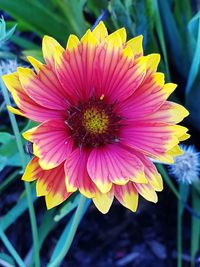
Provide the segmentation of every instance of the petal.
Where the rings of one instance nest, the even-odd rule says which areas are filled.
[[[88,45],[90,48],[96,46],[99,42],[97,38],[96,39],[93,33],[92,33],[90,29],[86,31],[86,32],[81,39],[81,41],[84,45]]]
[[[118,32],[118,30],[110,34],[105,38],[105,42],[107,43],[107,49],[109,50],[121,48],[123,44],[123,36],[122,38],[123,33],[119,30]]]
[[[142,45],[143,37],[144,36],[140,35],[136,37],[129,40],[126,44],[127,47],[130,47],[133,53],[134,58],[137,58],[143,56],[143,49]]]
[[[173,157],[179,156],[183,154],[183,152],[178,145],[174,146],[173,148],[168,151],[167,150],[167,154],[168,154]]]
[[[150,159],[143,155],[143,154],[135,152],[137,156],[142,162],[144,166],[144,172],[147,179],[149,183],[155,191],[162,191],[163,189],[163,183],[161,175],[158,172],[155,166]]]
[[[104,194],[99,191],[96,192],[95,197],[91,200],[93,200],[93,202],[99,211],[103,213],[104,214],[106,214],[109,210],[112,204],[114,197],[113,190],[109,191],[109,192]]]
[[[123,49],[123,53],[122,51],[124,57],[130,59],[128,60],[132,60],[134,57],[134,55],[130,47],[128,46],[127,46]]]
[[[178,139],[179,135],[182,135],[186,129],[173,126],[161,123],[143,122],[137,122],[135,121],[124,127],[121,132],[121,139],[123,143],[142,153],[146,155],[157,159],[164,162],[171,163],[173,162],[173,159],[168,156],[165,152],[173,147],[178,144],[179,140]]]
[[[152,186],[149,184],[134,184],[136,183],[133,184],[137,191],[142,197],[151,202],[152,202],[156,203],[158,200],[157,194],[156,193]]]
[[[59,110],[66,110],[68,103],[66,97],[67,96],[62,93],[63,89],[58,80],[54,72],[50,69],[46,68],[42,68],[38,74],[37,76],[31,69],[25,68],[20,68],[22,67],[18,68],[18,73],[20,82],[23,88],[30,97],[36,102],[40,105],[41,105],[50,109]]]
[[[123,28],[121,28],[112,33],[112,35],[118,34],[120,36],[122,43],[122,44],[126,43],[127,33],[126,35],[126,30],[123,26]]]
[[[22,116],[26,117],[24,113],[18,109],[15,108],[11,106],[7,106],[7,108],[11,113]]]
[[[168,83],[164,84],[164,85],[162,89],[165,93],[166,95],[166,99],[172,94],[177,87],[177,84],[171,83]]]
[[[145,76],[146,68],[146,59],[142,60],[138,60],[135,64],[129,56],[129,50],[128,52],[114,46],[109,47],[105,44],[98,47],[97,54],[95,58],[95,74],[94,87],[96,91],[96,95],[100,98],[103,94],[111,102],[121,102],[127,98],[138,88],[142,81]]]
[[[71,35],[70,34],[67,42],[67,47],[66,45],[67,50],[71,51],[77,48],[80,42],[77,36],[72,34]],[[61,53],[62,55],[62,50]],[[56,50],[55,52],[57,52]]]
[[[55,50],[58,49],[61,51],[65,50],[64,49],[55,39],[49,36],[45,35],[42,42],[42,46],[43,56],[45,60],[46,64],[50,65],[53,69],[55,65],[54,54],[55,56]]]
[[[104,21],[100,21],[98,25],[96,26],[92,32],[95,37],[96,38],[101,42],[103,40],[108,36],[108,32],[106,27],[104,23],[102,22]]]
[[[39,61],[33,57],[31,56],[27,56],[27,58],[30,63],[34,68],[37,73],[43,68],[44,68],[45,65],[43,64]]]
[[[134,184],[133,182],[129,182],[125,185],[120,186],[116,185],[114,187],[114,194],[115,196],[122,205],[134,212],[137,210],[138,202],[138,193],[133,184]]]
[[[38,178],[41,174],[42,170],[38,164],[38,159],[37,157],[33,157],[29,163],[28,164],[22,177],[22,180],[29,182],[31,182],[37,179],[38,179]]]
[[[67,199],[71,194],[66,191],[65,182],[64,166],[62,163],[60,166],[50,170],[42,170],[38,162],[38,158],[34,157],[29,163],[22,178],[22,179],[26,181],[30,181],[37,180],[36,188],[37,196],[41,196],[45,195],[46,205],[47,203],[47,208],[49,209],[58,205]]]
[[[164,84],[164,74],[160,73],[154,73],[146,80],[142,82],[142,83],[132,95],[132,96],[122,103],[119,103],[119,109],[121,113],[122,116],[128,119],[135,120],[137,120],[149,114],[151,114],[160,108],[160,107],[165,101],[168,95],[162,88],[163,88]]]
[[[76,190],[78,188],[81,193],[85,196],[89,198],[93,198],[96,191],[96,187],[94,183],[92,181],[88,173],[87,168],[87,164],[89,152],[79,149],[75,149],[67,159],[65,163],[66,184],[67,190],[68,192],[72,192]]]
[[[67,92],[70,96],[72,102],[76,104],[80,99],[85,100],[89,98],[93,94],[94,90],[94,78],[95,80],[94,71],[94,60],[96,53],[96,48],[98,41],[94,36],[91,31],[88,30],[82,38],[80,43],[75,45],[71,50],[67,49],[64,53],[60,53],[60,51],[56,51],[56,69],[59,80],[63,87],[63,90]],[[68,43],[72,41],[69,40]],[[67,46],[72,46],[71,44]]]
[[[144,117],[144,120],[153,121],[163,122],[168,123],[174,124],[178,123],[183,120],[183,119],[189,115],[189,112],[181,105],[172,102],[166,101],[158,110],[153,113],[148,115]]]
[[[155,73],[157,71],[158,65],[160,61],[160,54],[150,54],[146,56],[148,60],[147,61],[147,75],[146,77],[152,73]]]
[[[184,134],[178,138],[180,142],[181,141],[184,141],[188,139],[189,137],[190,139],[190,134],[184,133],[186,134]]]
[[[33,153],[39,157],[39,163],[41,167],[45,170],[51,169],[61,164],[70,154],[72,150],[73,142],[70,138],[68,129],[64,121],[60,120],[51,120],[45,122],[40,125],[29,130],[23,133],[24,138],[34,143],[33,148]]]
[[[7,87],[11,93],[14,100],[17,105],[20,109],[21,110],[17,111],[14,108],[10,107],[9,108],[10,111],[16,114],[16,111],[18,115],[22,115],[31,119],[38,122],[42,122],[49,119],[59,119],[63,118],[63,120],[66,116],[65,112],[49,109],[39,105],[33,100],[29,97],[22,87],[20,82],[19,79],[17,72],[3,76],[3,79]]]
[[[100,147],[92,150],[89,157],[87,166],[89,175],[93,181],[97,186],[102,193],[106,193],[110,190],[112,183],[119,184],[126,184],[130,180],[140,183],[147,183],[143,170],[143,166],[140,160],[133,154],[124,149],[119,146],[115,145],[108,145],[105,147]]]

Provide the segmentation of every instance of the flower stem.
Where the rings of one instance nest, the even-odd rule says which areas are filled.
[[[182,267],[182,216],[183,204],[181,200],[179,198],[178,200],[178,204],[177,221],[177,267]],[[179,187],[179,193],[180,191],[180,185]]]
[[[5,246],[8,250],[16,262],[20,267],[26,267],[23,261],[15,249],[10,242],[5,234],[1,228],[1,225],[0,228],[0,237]]]
[[[26,181],[25,183],[24,181],[27,198],[28,203],[30,220],[33,239],[34,251],[35,267],[40,267],[40,261],[38,235],[36,219],[34,208],[32,200],[30,185]],[[18,125],[16,120],[15,115],[9,112],[9,116],[13,131],[15,135],[16,140],[20,158],[23,170],[24,171],[26,167],[26,159],[23,147],[23,145]],[[3,95],[6,105],[11,105],[11,103],[8,92],[1,78],[0,77],[0,81]]]
[[[174,194],[177,198],[178,199],[180,199],[180,195],[178,191],[174,185],[171,179],[168,175],[167,171],[166,170],[162,164],[156,164],[156,166],[159,172],[164,180],[170,188]]]
[[[87,199],[82,195],[80,197],[79,203],[77,208],[68,233],[65,243],[63,245],[62,249],[59,254],[55,259],[55,260],[49,263],[48,266],[49,267],[55,267],[59,266],[59,265],[66,255],[67,254],[72,243],[76,232],[83,214],[86,202]]]

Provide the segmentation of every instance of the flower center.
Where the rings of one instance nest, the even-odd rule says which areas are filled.
[[[106,131],[109,124],[109,118],[107,114],[106,114],[104,110],[98,110],[94,107],[92,107],[84,112],[83,117],[83,125],[88,132],[95,134],[101,134],[105,132]]]
[[[68,111],[68,117],[66,123],[69,127],[71,135],[74,140],[75,144],[80,147],[81,146],[88,147],[96,147],[115,142],[119,142],[119,133],[120,127],[121,117],[116,114],[114,110],[114,105],[105,103],[105,102],[102,98],[98,99],[92,97],[86,102],[81,102],[75,107],[71,107]]]

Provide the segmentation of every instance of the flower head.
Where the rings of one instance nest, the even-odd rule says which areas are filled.
[[[199,180],[200,164],[200,153],[196,150],[194,146],[190,146],[182,145],[180,146],[183,152],[183,154],[175,158],[174,163],[173,165],[170,165],[170,173],[176,178],[178,182],[183,183],[191,184],[191,183],[196,181]]]
[[[35,69],[35,72],[27,68],[18,68],[17,72],[4,76],[4,80],[14,99],[19,109],[9,108],[13,112],[29,118],[41,124],[40,125],[24,133],[23,137],[33,143],[33,152],[35,156],[28,165],[22,179],[29,181],[37,180],[36,188],[38,197],[44,195],[48,208],[58,205],[78,189],[85,197],[92,198],[94,203],[101,212],[106,213],[109,209],[115,196],[121,204],[133,211],[137,209],[139,195],[152,202],[157,202],[157,196],[156,191],[162,191],[162,179],[149,157],[169,163],[173,163],[173,157],[180,154],[179,141],[188,139],[187,128],[175,125],[188,115],[188,111],[180,105],[166,100],[176,87],[173,83],[165,83],[163,74],[156,70],[161,57],[157,54],[143,56],[142,41],[142,36],[138,36],[126,42],[126,32],[124,27],[109,35],[103,22],[100,22],[93,31],[88,30],[80,40],[74,35],[70,35],[65,49],[53,38],[45,36],[43,40],[43,53],[45,65],[31,57],[27,57]]]

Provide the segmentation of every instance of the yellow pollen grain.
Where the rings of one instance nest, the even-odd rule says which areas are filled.
[[[95,134],[100,134],[104,133],[107,129],[109,121],[109,117],[108,116],[104,111],[96,109],[97,108],[89,108],[91,109],[86,110],[83,115],[83,125],[88,132]]]

